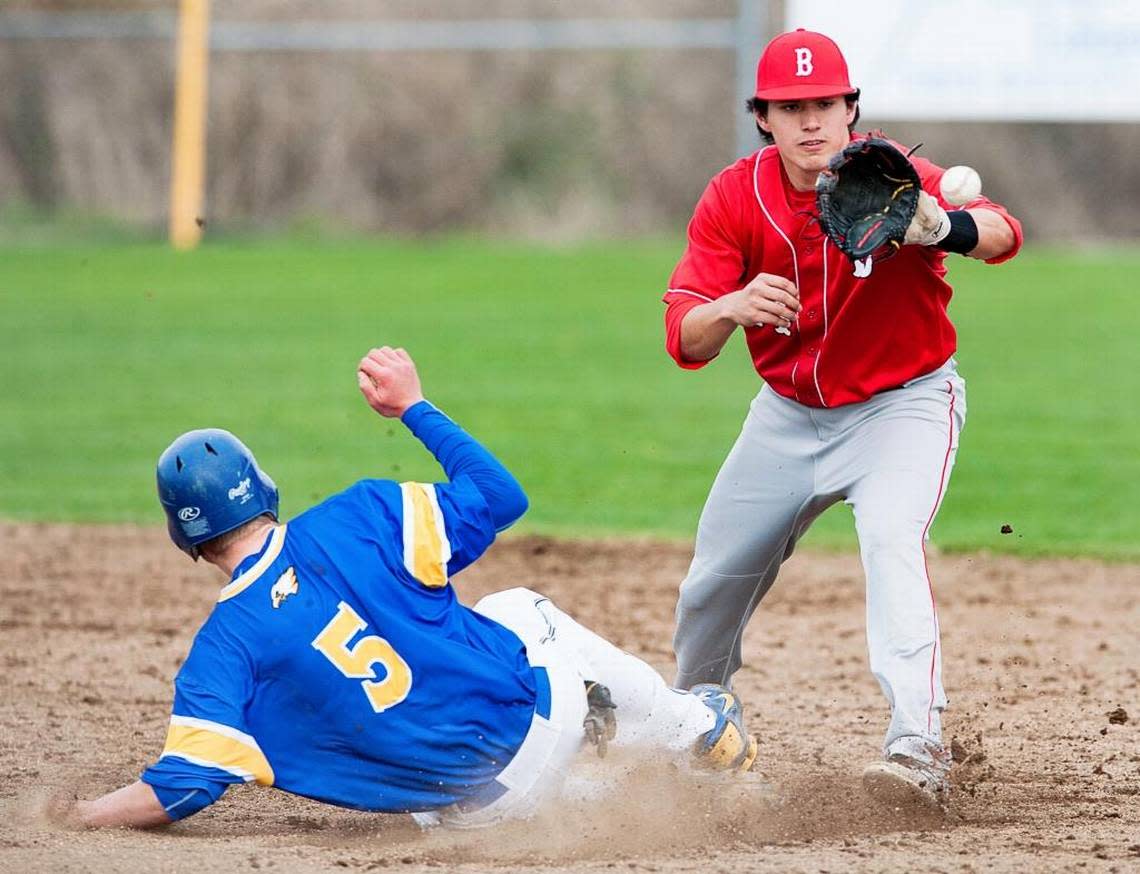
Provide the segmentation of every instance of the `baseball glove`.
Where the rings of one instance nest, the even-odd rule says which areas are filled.
[[[852,142],[830,160],[828,168],[820,173],[816,182],[816,195],[822,228],[838,248],[854,261],[863,261],[870,256],[877,261],[895,253],[903,243],[908,227],[915,215],[922,186],[918,172],[903,153],[885,139],[874,136]]]

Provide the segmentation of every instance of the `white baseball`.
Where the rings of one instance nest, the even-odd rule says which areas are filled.
[[[959,165],[948,168],[941,179],[940,188],[941,194],[944,200],[952,205],[959,206],[967,203],[977,198],[981,191],[981,180],[979,175],[973,168],[963,165]]]

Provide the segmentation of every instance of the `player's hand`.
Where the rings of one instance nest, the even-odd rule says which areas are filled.
[[[926,246],[932,246],[942,241],[949,233],[951,228],[948,215],[934,197],[924,191],[920,191],[915,215],[906,231],[904,243]]]
[[[716,303],[721,307],[720,316],[731,321],[735,324],[747,327],[769,325],[787,330],[796,319],[801,308],[798,290],[793,282],[781,276],[760,273],[743,288],[719,298]]]
[[[358,369],[358,383],[362,394],[370,407],[385,417],[399,418],[413,405],[424,399],[418,374],[414,362],[404,349],[385,346],[373,349],[361,359]]]
[[[83,812],[82,808],[90,803],[81,801],[72,796],[57,791],[45,801],[42,811],[46,818],[55,825],[68,829],[80,829],[84,827]]]

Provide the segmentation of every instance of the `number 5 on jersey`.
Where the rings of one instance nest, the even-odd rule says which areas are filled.
[[[358,633],[367,627],[367,623],[343,600],[338,606],[338,611],[312,642],[312,646],[320,652],[346,677],[363,679],[361,685],[373,709],[378,713],[398,704],[406,698],[412,686],[412,674],[408,665],[386,640],[376,635],[363,636],[351,649],[348,642]],[[378,663],[383,667],[386,676],[376,681],[377,673],[371,666]]]

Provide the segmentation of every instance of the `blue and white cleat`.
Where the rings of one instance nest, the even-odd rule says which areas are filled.
[[[716,715],[715,726],[696,741],[694,752],[699,762],[710,769],[742,773],[752,769],[758,754],[758,742],[744,727],[743,708],[738,697],[723,685],[706,683],[694,686],[690,691]]]

